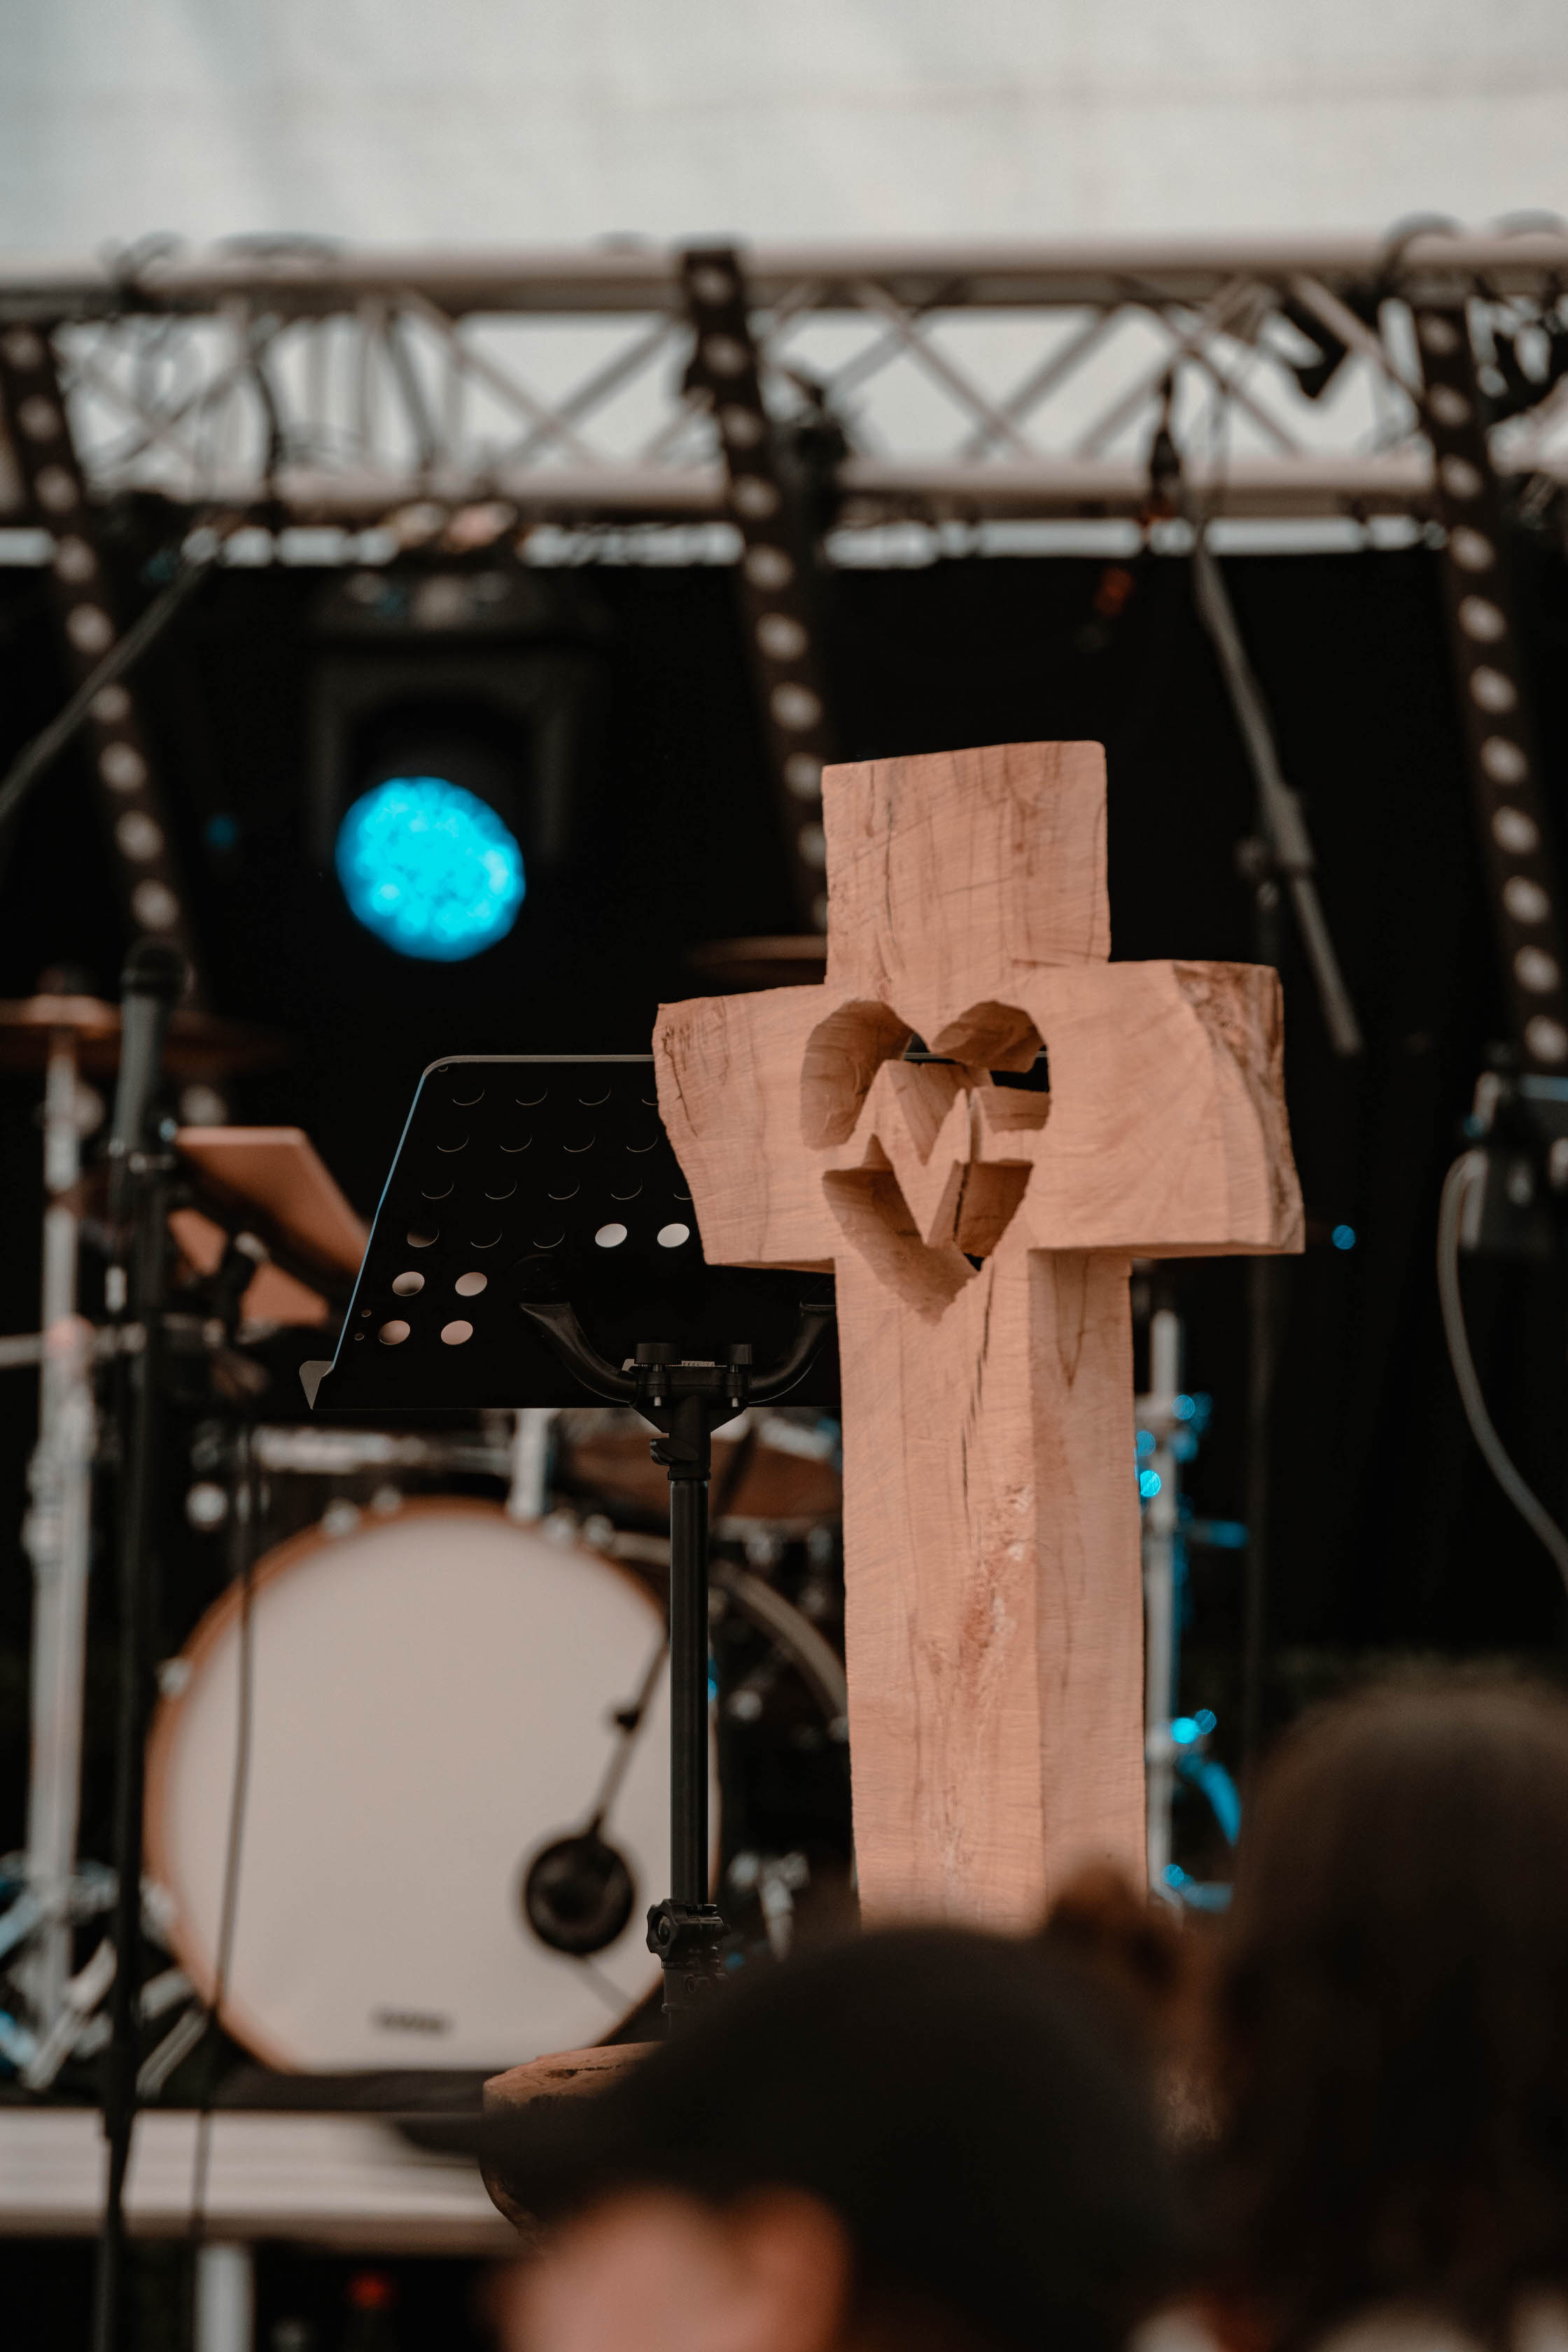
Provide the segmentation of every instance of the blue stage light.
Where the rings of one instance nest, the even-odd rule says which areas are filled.
[[[1163,1483],[1159,1473],[1152,1469],[1143,1469],[1139,1474],[1139,1487],[1142,1497],[1146,1500],[1152,1499],[1161,1492]]]
[[[1357,1236],[1354,1229],[1347,1223],[1341,1223],[1332,1229],[1331,1239],[1335,1249],[1342,1252],[1351,1251],[1356,1244]]]
[[[400,954],[422,960],[460,961],[492,946],[511,929],[526,892],[524,867],[518,842],[495,811],[469,791],[436,776],[389,778],[354,802],[344,817],[337,837],[334,863],[351,913]]]

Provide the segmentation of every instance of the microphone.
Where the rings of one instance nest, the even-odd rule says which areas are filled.
[[[164,1041],[170,1018],[186,983],[187,965],[182,950],[171,942],[143,938],[132,945],[121,976],[121,1045],[119,1073],[109,1142],[114,1222],[121,1218],[129,1157],[142,1147],[148,1114],[160,1077]]]

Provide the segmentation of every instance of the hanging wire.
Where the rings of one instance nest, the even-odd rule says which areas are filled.
[[[1488,1411],[1468,1342],[1459,1277],[1459,1237],[1467,1206],[1473,1189],[1486,1181],[1486,1154],[1477,1150],[1461,1155],[1449,1169],[1442,1190],[1437,1233],[1437,1280],[1445,1338],[1461,1401],[1475,1443],[1501,1490],[1550,1555],[1568,1588],[1568,1538],[1548,1513],[1510,1458]]]
[[[32,788],[86,723],[97,694],[126,674],[156,640],[219,559],[224,542],[221,535],[210,530],[191,536],[172,579],[75,689],[60,711],[25,744],[0,782],[0,832],[6,826]]]

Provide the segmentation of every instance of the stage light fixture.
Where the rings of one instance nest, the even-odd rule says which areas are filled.
[[[520,845],[496,811],[476,794],[439,776],[420,775],[386,778],[352,803],[338,832],[333,859],[348,906],[357,920],[400,954],[426,961],[457,961],[472,957],[503,939],[512,929],[525,895],[526,880]]]

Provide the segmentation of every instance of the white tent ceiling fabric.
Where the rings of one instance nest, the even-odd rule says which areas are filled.
[[[1378,226],[1434,209],[1471,226],[1523,209],[1568,211],[1568,9],[1550,0],[0,0],[0,245],[11,256],[86,254],[163,231],[200,243],[235,234],[308,232],[363,244],[559,244],[629,232],[662,241],[729,233],[749,238],[1003,235],[1033,237]]]

